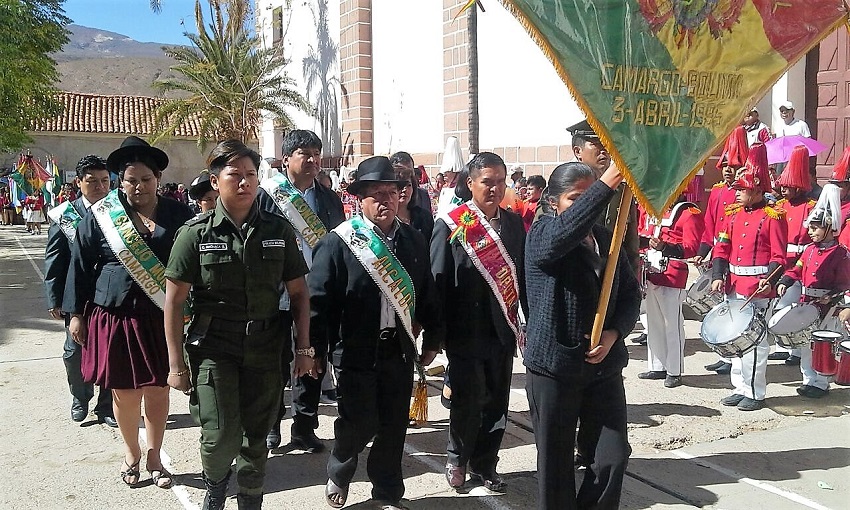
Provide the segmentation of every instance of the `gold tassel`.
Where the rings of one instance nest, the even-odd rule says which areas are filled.
[[[414,395],[413,402],[410,409],[409,415],[409,419],[416,422],[418,426],[428,421],[428,400],[427,385],[425,379],[420,379],[416,384],[414,391]]]

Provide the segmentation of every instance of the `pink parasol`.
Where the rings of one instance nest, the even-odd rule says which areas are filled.
[[[792,135],[772,139],[765,143],[767,151],[768,163],[771,164],[783,162],[787,162],[790,158],[792,152],[795,147],[801,145],[805,146],[809,152],[809,156],[813,156],[828,148],[827,146],[814,139],[798,135]]]

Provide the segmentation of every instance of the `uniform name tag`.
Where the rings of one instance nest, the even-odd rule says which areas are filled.
[[[262,246],[263,248],[272,247],[281,247],[281,248],[285,247],[285,240],[281,239],[270,239],[268,240],[263,240],[262,242]]]
[[[217,251],[223,251],[227,250],[227,243],[200,243],[199,248],[200,252]]]

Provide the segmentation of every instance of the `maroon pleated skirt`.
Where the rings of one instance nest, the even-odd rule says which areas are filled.
[[[132,292],[120,307],[108,308],[93,304],[87,309],[88,336],[86,344],[82,349],[81,370],[85,380],[109,389],[136,389],[146,386],[167,386],[168,356],[164,330],[164,314],[143,292]]]

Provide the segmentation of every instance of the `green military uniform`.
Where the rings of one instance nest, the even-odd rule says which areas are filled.
[[[229,476],[231,462],[236,458],[237,481],[243,494],[261,494],[268,452],[265,439],[277,415],[282,383],[280,356],[285,341],[281,334],[278,307],[281,282],[296,279],[306,274],[308,269],[298,248],[295,234],[286,220],[254,208],[242,228],[233,223],[219,200],[214,210],[187,222],[178,232],[165,273],[167,278],[192,284],[193,314],[186,340],[185,350],[192,376],[191,415],[201,427],[201,459],[205,476],[214,482]]]

